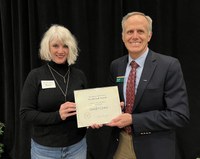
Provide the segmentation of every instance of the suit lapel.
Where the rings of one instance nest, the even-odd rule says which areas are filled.
[[[126,56],[122,59],[122,63],[120,64],[121,66],[119,68],[119,73],[118,71],[119,74],[117,75],[121,76],[125,76],[125,73],[127,65],[128,60],[128,56]],[[120,82],[118,85],[119,90],[120,94],[121,100],[124,101],[123,88],[123,86],[124,82]]]
[[[146,87],[149,82],[154,71],[156,67],[157,63],[156,64],[156,59],[153,52],[151,51],[149,51],[149,52],[146,59],[143,70],[139,83],[137,90],[137,93],[135,99],[134,109],[136,108],[138,104],[141,99],[143,93]]]

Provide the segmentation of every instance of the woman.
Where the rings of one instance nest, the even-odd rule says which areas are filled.
[[[71,66],[76,61],[78,54],[78,49],[76,39],[67,28],[57,25],[53,25],[46,32],[41,42],[40,51],[40,58],[45,61],[46,61],[44,65],[31,71],[28,76],[24,84],[21,102],[20,115],[22,119],[32,124],[33,127],[31,137],[31,159],[61,159],[86,159],[86,149],[87,149],[85,136],[86,128],[77,128],[76,111],[76,106],[74,102],[74,95],[72,91],[86,88],[86,78],[83,72]]]

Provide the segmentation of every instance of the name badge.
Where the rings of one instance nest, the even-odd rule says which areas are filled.
[[[43,80],[42,82],[41,80],[42,89],[55,88],[56,88],[55,81],[53,80]]]
[[[124,76],[118,76],[116,79],[117,84],[118,83],[120,83],[124,82]]]

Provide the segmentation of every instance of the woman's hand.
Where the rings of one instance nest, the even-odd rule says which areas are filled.
[[[102,124],[94,124],[90,126],[92,129],[98,129],[102,127],[104,125]]]
[[[64,103],[60,106],[59,113],[62,120],[64,120],[68,117],[72,116],[76,114],[76,104],[72,102],[66,102]]]

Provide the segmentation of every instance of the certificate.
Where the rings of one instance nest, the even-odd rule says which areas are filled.
[[[95,124],[104,124],[109,122],[114,118],[121,114],[122,113],[120,105],[119,94],[117,86],[113,86],[109,87],[105,87],[88,89],[78,90],[74,91],[74,95],[75,97],[77,122],[78,128],[82,127],[86,127]]]

